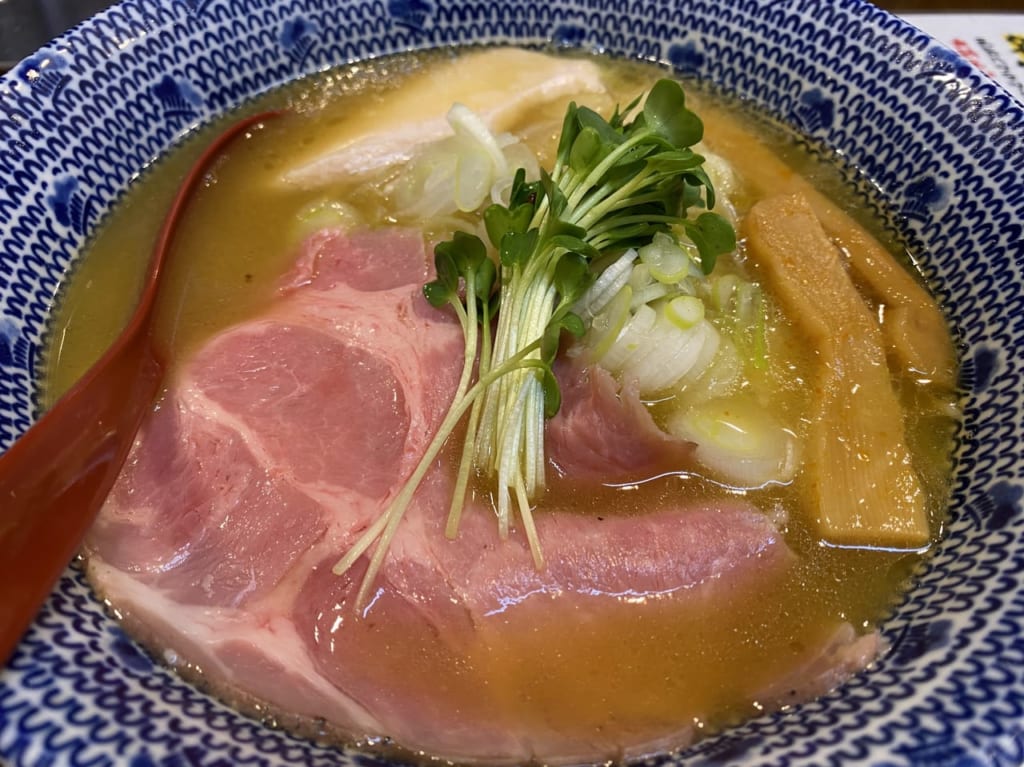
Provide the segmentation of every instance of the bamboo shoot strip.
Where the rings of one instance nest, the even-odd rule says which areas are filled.
[[[746,224],[753,263],[816,353],[813,400],[804,476],[821,535],[827,543],[844,546],[877,546],[916,550],[928,544],[930,533],[924,495],[905,443],[902,413],[889,374],[881,329],[847,274],[840,255],[805,198],[795,195],[765,199],[753,206]]]
[[[806,198],[824,230],[841,248],[856,276],[886,308],[886,321],[882,329],[888,348],[904,369],[951,392],[956,385],[955,356],[947,323],[938,306],[923,286],[904,268],[859,224],[842,209],[813,187],[808,180],[793,170],[752,131],[745,130],[734,121],[717,117],[713,111],[703,115],[709,131],[708,143],[713,149],[745,158],[740,172],[759,197],[772,194],[797,194]]]

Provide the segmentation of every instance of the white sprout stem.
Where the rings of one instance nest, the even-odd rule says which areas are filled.
[[[457,536],[468,487],[470,473],[472,466],[471,458],[475,449],[475,435],[481,412],[482,398],[478,397],[474,399],[470,415],[455,487],[452,497],[445,533],[447,538],[453,539]]]
[[[621,160],[622,156],[651,136],[648,131],[640,131],[628,140],[619,145],[595,167],[589,172],[584,180],[575,186],[575,190],[567,201],[568,209],[577,210],[590,189],[597,187],[602,177]]]
[[[651,182],[652,178],[657,178],[657,174],[648,168],[639,172],[626,184],[617,186],[606,184],[598,188],[573,210],[573,223],[589,231],[594,222],[601,220],[609,211],[621,205],[622,200],[631,200],[632,192]]]
[[[520,483],[516,485],[517,500],[524,529],[531,552],[533,556],[535,567],[539,570],[544,569],[545,563],[533,517],[529,498],[524,487]]]
[[[465,354],[463,371],[453,403],[465,396],[477,352],[478,340],[478,328],[477,305],[475,293],[476,288],[475,271],[466,276],[465,290],[466,300]],[[449,512],[449,517],[446,528],[446,535],[452,539],[457,531],[469,477],[469,466],[466,458],[470,453],[472,443],[471,438],[467,436]],[[474,416],[478,411],[476,399],[470,418],[469,434],[473,434]],[[455,306],[460,306],[459,302],[455,302]]]
[[[623,287],[627,284],[632,273],[634,263],[638,257],[638,252],[635,248],[631,248],[605,269],[587,291],[579,300],[574,308],[577,313],[586,314],[593,318],[606,308]]]
[[[377,518],[374,522],[348,550],[344,556],[332,567],[333,574],[339,576],[347,572],[382,533],[388,522],[388,516],[385,512]]]
[[[540,400],[531,410],[533,417],[530,422],[527,434],[527,443],[528,457],[533,455],[533,461],[529,464],[526,478],[527,482],[527,488],[531,489],[532,496],[536,497],[537,492],[545,487],[546,483],[545,472],[546,468],[544,434],[544,423],[545,419],[543,390],[538,381],[533,387],[533,397]]]
[[[502,539],[507,538],[510,526],[510,507],[509,490],[517,481],[521,482],[521,463],[519,453],[523,435],[522,416],[526,403],[528,387],[521,387],[508,418],[500,425],[499,436],[500,450],[498,468],[498,489],[499,507],[498,511],[499,533]]]
[[[477,445],[477,465],[493,476],[497,472],[500,488],[509,488],[514,480],[512,476],[499,470],[510,453],[509,440],[516,438],[516,452],[521,444],[517,430],[525,432],[527,453],[520,460],[521,472],[525,470],[528,493],[534,496],[543,486],[544,467],[543,436],[535,434],[535,427],[531,425],[538,412],[543,425],[543,392],[534,372],[523,370],[506,377],[486,393],[485,415],[479,431],[482,436]],[[557,293],[552,282],[556,263],[553,252],[548,254],[546,273],[543,280],[533,279],[530,268],[525,274],[514,273],[509,285],[511,295],[501,318],[512,318],[511,328],[499,322],[493,358],[496,362],[513,352],[519,339],[530,339],[530,344],[537,344],[552,316]],[[505,497],[499,492],[499,517],[505,525],[509,519],[502,504]],[[522,405],[518,404],[520,397],[529,395],[529,399]],[[539,349],[529,355],[539,361]],[[511,306],[519,308],[518,314],[506,310]]]

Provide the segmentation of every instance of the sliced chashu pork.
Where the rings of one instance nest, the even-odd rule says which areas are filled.
[[[493,134],[504,132],[548,103],[605,92],[598,67],[592,61],[555,57],[515,48],[497,48],[467,53],[458,60],[433,66],[425,73],[415,75],[386,97],[351,113],[331,130],[328,137],[317,137],[315,149],[298,155],[297,161],[283,171],[280,179],[287,184],[310,189],[343,179],[352,179],[409,161],[419,146],[454,134],[445,117],[452,104],[461,103],[477,113]]]
[[[143,429],[128,464],[88,541],[90,575],[115,607],[174,663],[202,670],[208,685],[226,695],[352,736],[387,736],[406,748],[463,761],[589,762],[686,745],[696,711],[669,720],[610,720],[595,729],[535,714],[515,682],[523,670],[486,650],[544,638],[600,636],[610,619],[635,621],[667,610],[685,614],[692,626],[744,600],[756,600],[785,577],[796,559],[769,518],[743,500],[677,501],[641,516],[587,516],[550,509],[536,516],[548,567],[538,572],[520,532],[501,543],[490,508],[471,500],[455,542],[442,536],[452,478],[442,464],[429,473],[385,560],[368,608],[360,614],[352,603],[365,560],[339,578],[330,571],[338,557],[395,494],[442,418],[458,376],[462,337],[456,322],[425,304],[419,288],[429,271],[422,239],[406,230],[384,230],[356,235],[325,233],[311,238],[275,307],[214,337],[177,371],[162,404]],[[836,650],[811,638],[804,657],[777,668],[791,701],[823,692],[822,679],[834,681],[854,670],[844,662],[829,676],[818,661]],[[752,678],[748,692],[752,700],[771,686]],[[840,644],[870,658],[852,636]],[[592,436],[585,428],[566,445],[581,444]]]
[[[581,367],[574,362],[557,365],[556,373],[565,402],[557,414],[547,423],[545,446],[550,461],[558,474],[569,482],[620,484],[641,482],[660,475],[693,467],[694,444],[670,435],[658,427],[635,391],[623,389],[608,371],[599,367]]]

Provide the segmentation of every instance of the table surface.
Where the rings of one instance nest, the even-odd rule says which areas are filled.
[[[28,55],[47,41],[110,4],[112,0],[0,0],[0,72],[4,71],[15,62]],[[893,12],[947,12],[956,11],[973,13],[998,11],[1024,13],[1024,0],[875,0],[875,4]]]

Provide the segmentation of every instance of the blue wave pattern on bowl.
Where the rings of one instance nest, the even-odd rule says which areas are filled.
[[[117,6],[53,42],[0,80],[0,264],[0,446],[7,446],[32,421],[36,362],[52,297],[76,252],[134,175],[160,151],[213,115],[289,79],[352,60],[420,47],[470,42],[583,47],[666,62],[681,73],[712,80],[839,151],[888,197],[889,209],[930,256],[924,267],[961,338],[967,416],[947,539],[922,571],[912,594],[883,627],[892,652],[841,690],[797,709],[752,721],[677,755],[653,760],[683,765],[1024,765],[1024,475],[1021,352],[1024,348],[1024,108],[955,55],[904,23],[857,0],[817,1],[724,0],[675,4],[658,0],[580,0],[576,2],[452,2],[416,0],[338,3],[256,0],[140,0]],[[208,697],[150,660],[115,626],[74,566],[65,576],[0,681],[0,756],[13,765],[103,765],[158,766],[380,764],[374,756],[325,748],[261,726]]]

